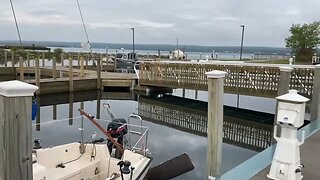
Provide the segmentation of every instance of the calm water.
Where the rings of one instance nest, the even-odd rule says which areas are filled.
[[[78,130],[81,125],[81,121],[83,121],[84,127],[84,134],[85,140],[89,140],[92,133],[97,132],[99,136],[104,137],[87,119],[77,118],[72,123],[69,120],[59,121],[58,120],[79,116],[77,109],[80,108],[80,101],[84,103],[84,107],[85,111],[97,117],[97,110],[100,111],[100,119],[109,120],[111,119],[102,105],[104,103],[109,103],[112,111],[115,117],[123,118],[127,119],[128,116],[134,112],[138,112],[139,105],[137,96],[129,93],[118,94],[116,93],[103,92],[101,96],[95,92],[85,92],[73,94],[66,94],[43,96],[39,98],[41,106],[39,119],[41,123],[50,122],[39,126],[33,126],[33,138],[40,138],[43,146],[47,147],[76,141],[80,141],[80,131]],[[161,125],[146,121],[143,121],[143,125],[150,128],[148,140],[148,146],[154,159],[153,164],[160,163],[185,152],[189,155],[195,167],[194,170],[175,179],[206,179],[206,168],[207,160],[206,156],[207,148],[207,138],[185,132]],[[223,163],[222,168],[224,172],[232,168],[256,154],[257,152],[227,144],[223,144]],[[266,98],[254,98],[246,96],[240,96],[240,107],[257,110],[261,110],[265,112],[274,112],[274,108],[275,100]],[[225,105],[236,106],[236,95],[231,95],[225,94]],[[202,101],[207,101],[207,92],[200,91],[197,98]],[[184,97],[194,99],[194,91],[190,90],[186,90]],[[182,96],[182,89],[174,90],[173,94],[177,96]],[[53,112],[56,107],[57,120],[53,120]],[[121,98],[128,97],[127,100],[116,100]],[[33,125],[37,122],[33,120]],[[139,124],[136,120],[134,124]]]

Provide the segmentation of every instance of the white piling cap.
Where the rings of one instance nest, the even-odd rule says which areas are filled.
[[[297,91],[297,90],[292,89],[288,91],[290,92],[288,93],[277,97],[275,98],[281,101],[286,101],[296,103],[304,103],[308,101],[309,101],[309,99],[305,97],[298,94]]]
[[[33,96],[34,94],[34,92],[38,90],[38,87],[34,85],[33,85],[23,82],[16,80],[14,80],[12,81],[1,82],[0,85],[0,95],[7,97],[16,97]]]
[[[227,73],[228,72],[223,71],[215,70],[212,71],[204,73],[206,74],[208,78],[215,78],[213,79],[220,78],[224,78]]]

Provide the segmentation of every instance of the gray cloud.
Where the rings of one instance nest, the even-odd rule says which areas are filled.
[[[290,34],[288,30],[293,23],[308,23],[320,19],[318,7],[320,7],[320,1],[316,0],[304,0],[306,1],[293,0],[289,2],[273,0],[267,1],[243,0],[236,1],[232,0],[219,0],[215,1],[207,0],[196,1],[170,0],[153,1],[147,0],[111,0],[107,1],[95,0],[87,1],[79,0],[87,27],[91,42],[107,42],[130,43],[131,39],[131,34],[130,27],[135,27],[136,31],[136,43],[157,43],[174,44],[178,36],[180,44],[223,45],[240,45],[241,30],[240,25],[245,23],[245,45],[268,46],[284,46],[284,38]],[[28,40],[73,41],[83,41],[85,38],[82,27],[80,17],[75,0],[68,1],[60,0],[13,0],[15,7],[23,39]],[[9,1],[1,1],[0,12],[0,40],[13,40],[17,38]]]

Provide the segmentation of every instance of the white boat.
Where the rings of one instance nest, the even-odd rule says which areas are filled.
[[[132,125],[126,123],[116,127],[112,133],[112,129],[106,130],[101,126],[96,124],[96,120],[85,112],[80,110],[81,114],[86,117],[96,125],[104,134],[108,136],[107,139],[93,139],[88,142],[76,142],[57,146],[48,148],[40,148],[39,142],[35,141],[36,147],[33,151],[33,179],[36,180],[113,180],[119,179],[126,180],[144,179],[151,165],[152,158],[148,157],[147,142],[148,128],[140,126]],[[118,129],[122,136],[126,134],[130,137],[130,132],[140,136],[133,147],[126,147],[123,143],[120,136],[113,136]],[[135,132],[130,130],[129,126],[134,126],[140,129],[142,132]],[[134,115],[129,117],[128,122],[129,122],[130,117],[141,117]],[[123,149],[116,148],[121,145]],[[123,129],[125,133],[121,133]],[[115,119],[114,121],[121,122]],[[141,143],[145,139],[145,142]]]
[[[127,180],[132,179],[143,179],[151,166],[151,158],[145,156],[131,150],[124,150],[124,153],[121,159],[111,157],[106,144],[97,144],[93,143],[85,144],[85,152],[81,154],[79,148],[81,143],[72,143],[50,148],[40,149],[36,150],[34,154],[33,175],[33,180],[78,180],[82,179],[99,180],[104,180],[121,179],[121,174],[123,175],[123,179]],[[122,167],[122,173],[121,173],[119,164],[131,162],[129,167],[128,165],[127,171],[123,171],[126,167]]]

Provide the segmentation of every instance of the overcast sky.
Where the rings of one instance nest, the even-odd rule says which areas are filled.
[[[179,44],[208,45],[216,45],[239,46],[241,39],[241,24],[245,25],[244,45],[257,46],[274,46],[281,47],[285,46],[284,38],[288,36],[290,26],[294,23],[309,23],[320,19],[320,0],[270,0],[266,1],[256,0],[79,0],[91,43],[92,42],[121,43],[132,43],[132,32],[129,27],[135,27],[135,42],[139,44],[147,43],[152,44],[176,44],[176,39],[179,38]],[[23,40],[73,41],[81,42],[86,40],[76,0],[12,0],[14,4],[18,22]],[[0,0],[0,40],[18,40],[9,0]]]

